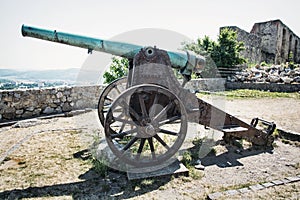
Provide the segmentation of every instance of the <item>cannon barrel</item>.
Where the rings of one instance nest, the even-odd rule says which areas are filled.
[[[83,36],[72,34],[48,30],[29,26],[22,25],[22,34],[24,37],[26,36],[50,41],[69,45],[87,49],[90,53],[93,50],[107,53],[118,56],[124,57],[129,59],[133,59],[134,57],[143,47],[138,45],[120,42],[100,39]],[[204,66],[205,62],[204,57],[195,55],[189,52],[182,53],[178,52],[167,51],[173,68],[180,69],[180,71],[183,75],[190,76],[193,70],[198,72],[202,70]]]

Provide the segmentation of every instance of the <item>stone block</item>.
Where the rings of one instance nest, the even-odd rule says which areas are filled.
[[[19,99],[20,97],[21,99],[21,94],[19,93],[14,93],[14,97]]]
[[[62,107],[62,111],[64,112],[68,112],[72,110],[72,106],[68,103],[64,103]]]
[[[32,117],[33,113],[29,111],[25,111],[25,112],[26,113],[22,114],[22,118],[28,118]]]
[[[72,102],[73,98],[72,100],[72,97],[67,97],[67,101],[70,102]]]
[[[228,190],[223,193],[226,195],[235,195],[239,193],[237,190]]]
[[[41,114],[42,109],[40,108],[36,109],[35,109],[32,114],[33,116],[37,116]]]
[[[66,96],[63,96],[61,99],[62,102],[66,102],[67,98]]]
[[[52,102],[49,106],[52,108],[57,108],[58,107],[57,104],[53,103]]]
[[[67,96],[71,94],[71,91],[68,89],[64,91],[64,95],[66,95]]]
[[[285,184],[292,182],[291,181],[287,179],[281,179],[281,181]]]
[[[300,177],[299,176],[295,176],[293,177],[289,177],[285,178],[287,179],[291,182],[295,182],[300,181]]]
[[[62,103],[61,102],[61,100],[59,99],[55,99],[54,98],[53,103],[58,104]]]
[[[266,188],[274,186],[274,183],[268,182],[261,185]]]
[[[54,112],[54,109],[50,107],[46,107],[43,112],[45,114],[50,114]]]
[[[11,96],[6,96],[1,100],[8,102],[12,102],[13,101],[13,97]]]
[[[57,98],[62,98],[63,97],[63,93],[62,92],[58,92],[56,95]]]
[[[22,110],[24,109],[19,109],[21,110],[16,110],[16,115],[22,115],[24,111]]]
[[[62,113],[62,111],[61,107],[57,107],[55,110],[56,113]]]
[[[236,190],[242,194],[247,193],[251,191],[249,188],[245,187],[246,188],[237,189],[239,190]]]
[[[209,200],[214,200],[219,199],[222,195],[222,193],[221,192],[217,192],[215,193],[209,194],[208,197]]]
[[[254,191],[260,190],[265,188],[261,185],[259,184],[258,184],[256,185],[249,186],[250,189]]]
[[[26,108],[27,111],[31,111],[31,112],[36,108],[32,106]]]
[[[16,109],[12,107],[8,107],[4,110],[4,114],[15,113],[16,111]]]
[[[285,184],[280,180],[276,180],[271,182],[276,185],[280,185]]]
[[[57,89],[53,88],[54,89],[50,89],[50,94],[54,94],[53,95],[57,93]]]

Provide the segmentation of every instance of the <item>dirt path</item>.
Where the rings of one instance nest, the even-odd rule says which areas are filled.
[[[21,128],[8,127],[0,129],[0,157],[7,154],[5,162],[0,165],[0,199],[17,199],[21,198],[48,199],[184,199],[204,199],[210,193],[236,188],[241,188],[249,185],[271,181],[300,174],[300,148],[290,144],[285,144],[280,141],[276,141],[276,147],[271,151],[267,151],[251,149],[236,153],[236,148],[228,146],[216,145],[216,155],[206,156],[201,163],[206,167],[204,171],[191,170],[189,177],[171,178],[173,177],[155,178],[138,181],[127,181],[125,173],[111,171],[103,178],[94,171],[91,160],[86,158],[85,151],[98,134],[103,137],[103,131],[100,127],[95,111],[68,118],[58,118],[39,121],[34,121],[30,124],[21,124]],[[261,117],[267,120],[274,121],[282,128],[299,132],[300,128],[299,120],[300,106],[300,100],[282,99],[276,99],[230,100],[225,103],[226,111],[249,122],[253,117]],[[300,199],[300,186],[298,182],[252,193],[232,196],[235,199],[286,199]]]
[[[278,127],[282,128],[285,130],[289,130],[294,131],[300,133],[300,99],[282,98],[264,98],[262,99],[252,99],[250,100],[246,99],[234,100],[230,100],[226,101],[225,107],[227,111],[235,116],[242,118],[240,119],[245,119],[245,121],[250,122],[253,117],[257,117],[262,118],[269,121],[274,121]]]

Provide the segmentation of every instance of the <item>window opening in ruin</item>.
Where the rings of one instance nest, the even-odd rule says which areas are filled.
[[[282,41],[281,54],[281,58],[284,63],[285,60],[285,55],[286,41],[286,31],[283,27],[282,37]]]
[[[293,53],[291,49],[292,49],[292,34],[290,34],[289,41],[288,56],[288,61],[290,62],[294,60],[294,58],[292,57],[294,57]]]
[[[294,55],[294,62],[298,62],[297,57],[297,51],[298,45],[298,41],[296,38],[295,42]]]

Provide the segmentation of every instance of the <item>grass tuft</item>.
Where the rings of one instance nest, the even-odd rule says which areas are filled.
[[[291,98],[300,99],[300,93],[296,92],[292,93],[282,92],[274,92],[255,90],[244,89],[240,89],[238,90],[233,90],[218,92],[213,93],[214,95],[223,96],[227,96],[225,97],[230,99],[234,98]],[[206,92],[202,92],[197,94],[198,98],[199,97],[207,95],[211,95],[211,93]]]
[[[99,159],[93,158],[92,161],[93,167],[94,165],[94,170],[102,177],[106,177],[108,174],[108,164],[106,160],[104,159]]]

